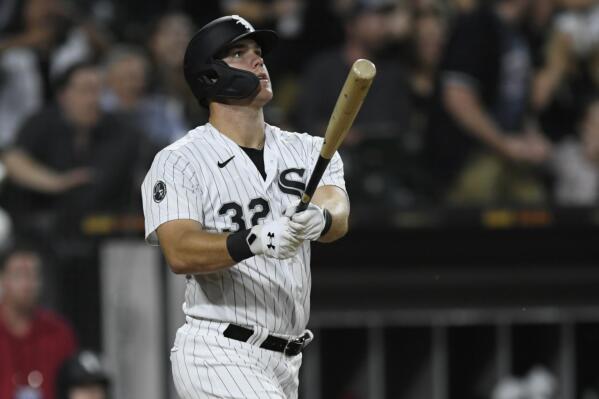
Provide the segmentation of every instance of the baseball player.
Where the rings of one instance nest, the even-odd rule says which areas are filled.
[[[270,78],[262,57],[275,46],[278,37],[274,31],[256,30],[245,20],[237,16],[226,16],[210,22],[197,32],[189,42],[184,59],[184,75],[198,102],[209,109],[209,123],[191,130],[187,135],[158,153],[142,185],[146,238],[150,244],[159,244],[171,269],[188,278],[183,308],[187,322],[178,330],[171,355],[173,377],[179,395],[185,399],[214,398],[296,398],[302,349],[312,340],[312,333],[305,329],[309,317],[311,277],[310,264],[310,241],[332,242],[347,232],[349,203],[345,188],[342,162],[338,154],[333,157],[307,210],[300,213],[294,212],[319,153],[323,138],[288,132],[264,123],[263,108],[273,97]]]

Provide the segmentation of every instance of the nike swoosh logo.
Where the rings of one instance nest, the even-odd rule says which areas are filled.
[[[222,162],[217,162],[218,167],[221,168],[223,168],[236,156],[234,155],[225,161],[221,163]]]

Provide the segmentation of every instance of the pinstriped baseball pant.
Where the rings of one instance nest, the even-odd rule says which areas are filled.
[[[298,378],[302,355],[290,357],[278,352],[259,348],[260,343],[266,338],[268,332],[255,328],[256,333],[246,342],[226,338],[222,333],[229,324],[212,321],[187,318],[187,322],[177,332],[175,342],[171,352],[172,372],[176,389],[182,399],[224,398],[229,399],[253,398],[260,399],[296,399],[298,395]]]

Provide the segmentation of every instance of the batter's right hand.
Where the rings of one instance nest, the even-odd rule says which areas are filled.
[[[289,217],[282,216],[276,220],[271,222],[258,225],[253,227],[247,237],[247,241],[251,251],[256,255],[264,254],[266,256],[278,259],[284,259],[292,257],[297,253],[301,240],[294,235],[289,225]]]

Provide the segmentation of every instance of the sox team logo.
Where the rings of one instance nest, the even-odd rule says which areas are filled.
[[[248,21],[241,17],[237,15],[233,15],[232,17],[236,22],[236,24],[240,24],[249,31],[253,33],[254,29],[250,23]]]
[[[305,189],[305,184],[303,181],[293,180],[290,177],[291,174],[295,174],[302,178],[303,178],[305,172],[305,168],[292,168],[284,170],[280,173],[278,185],[282,192],[302,198],[301,197]]]
[[[159,180],[154,186],[153,191],[153,200],[157,203],[159,203],[165,198],[167,190],[166,185],[163,181]]]

